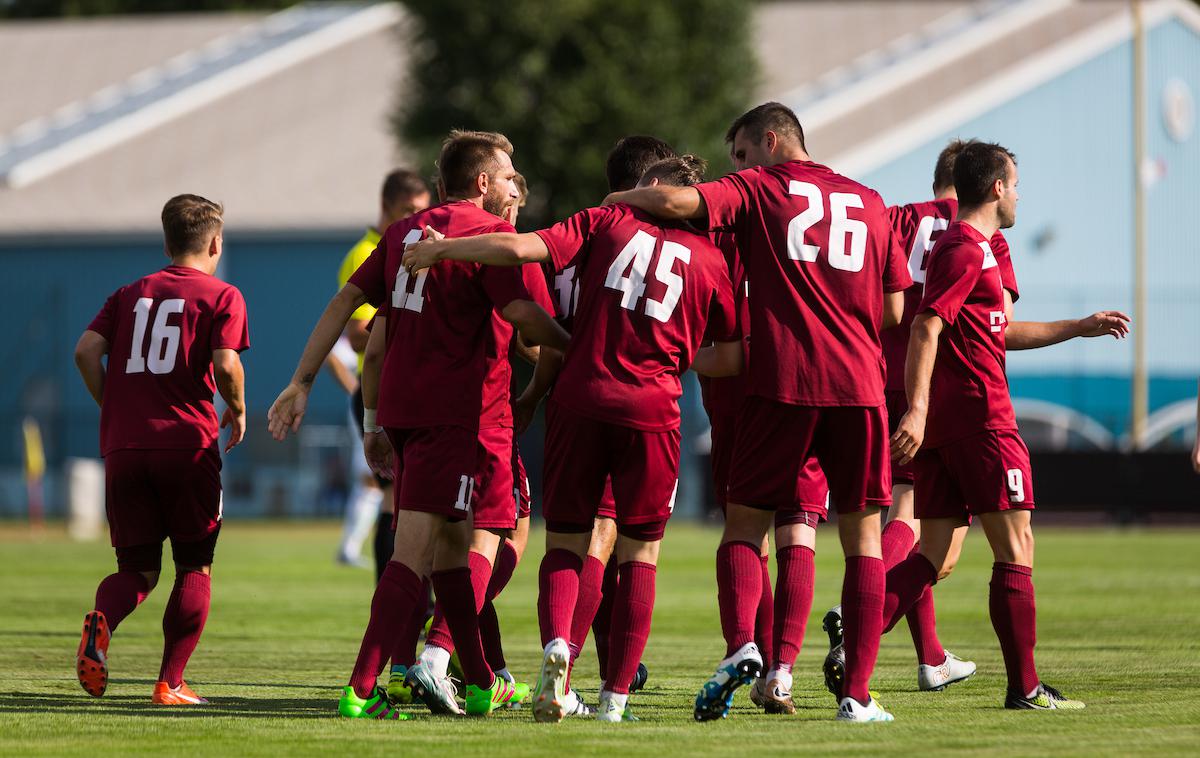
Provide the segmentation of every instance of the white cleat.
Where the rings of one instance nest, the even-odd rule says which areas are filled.
[[[566,698],[566,683],[570,654],[566,640],[557,637],[546,646],[538,684],[533,696],[533,714],[535,722],[544,723],[560,723],[565,714]]]
[[[755,644],[751,642],[744,645],[727,658],[721,661],[713,675],[705,682],[695,700],[694,717],[696,721],[707,721],[726,718],[732,705],[734,693],[737,688],[751,683],[761,675],[763,667],[762,656]]]
[[[628,695],[602,691],[596,715],[598,721],[610,723],[630,722],[637,721],[628,708]]]
[[[876,699],[872,697],[865,706],[861,704],[852,697],[844,697],[840,702],[836,720],[861,723],[874,722],[890,722],[894,720],[893,716],[882,708]]]
[[[574,690],[568,690],[565,694],[563,701],[563,713],[564,717],[589,717],[595,715],[595,711],[582,700]]]
[[[918,666],[918,686],[921,691],[940,691],[952,684],[966,680],[976,673],[977,668],[975,662],[963,660],[946,650],[944,662],[936,667],[922,664]]]
[[[418,661],[406,674],[405,682],[412,690],[413,694],[424,702],[435,715],[463,715],[464,713],[457,701],[457,691],[449,677],[439,676],[424,662]]]
[[[767,675],[756,680],[755,687],[763,682],[759,695],[762,700],[760,704],[767,714],[780,715],[790,715],[795,713],[795,706],[791,696],[792,678],[791,672],[773,668]],[[754,700],[754,688],[752,688],[750,697]]]

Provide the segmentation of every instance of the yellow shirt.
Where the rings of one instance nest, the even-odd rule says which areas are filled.
[[[381,235],[375,228],[368,228],[364,235],[348,252],[342,262],[338,271],[338,289],[344,287],[350,278],[355,272],[369,257],[378,245],[381,239]],[[352,314],[351,319],[356,320],[369,321],[374,315],[377,309],[368,304],[363,304]],[[358,371],[360,375],[363,368],[363,353],[359,352],[358,357]]]

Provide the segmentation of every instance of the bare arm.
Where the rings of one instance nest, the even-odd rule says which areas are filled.
[[[365,350],[369,333],[367,327],[370,319],[351,319],[346,326],[344,332],[352,348],[358,353],[363,353]]]
[[[903,464],[911,461],[923,443],[929,400],[931,378],[938,348],[938,342],[945,325],[942,319],[932,312],[924,312],[917,315],[911,327],[908,350],[905,366],[905,380],[909,409],[901,420],[891,439],[891,457]]]
[[[1095,337],[1108,335],[1118,339],[1124,338],[1129,332],[1129,316],[1118,311],[1100,311],[1088,317],[1050,322],[1010,322],[1005,333],[1006,350],[1022,350],[1039,348],[1059,343],[1078,337]]]
[[[680,187],[661,184],[613,193],[605,198],[604,205],[624,203],[647,212],[661,219],[683,220],[703,218],[707,215],[707,207],[702,195],[693,187]]]
[[[888,329],[897,326],[901,322],[903,315],[905,297],[903,291],[886,293],[885,291],[883,303],[882,329]]]
[[[518,234],[508,233],[494,233],[461,238],[449,239],[427,225],[423,240],[406,246],[402,264],[410,273],[426,268],[440,260],[456,260],[498,266],[517,266],[527,263],[549,260],[549,251],[541,237],[533,233]]]
[[[98,406],[102,406],[103,392],[106,374],[103,358],[109,351],[109,345],[108,340],[98,333],[90,330],[85,330],[78,340],[74,354],[77,367],[89,392]]]
[[[514,427],[517,433],[523,433],[529,426],[538,405],[552,387],[561,369],[563,358],[563,352],[550,347],[539,348],[533,375],[529,383],[521,394],[514,402]]]
[[[212,357],[214,374],[218,391],[227,406],[221,422],[221,428],[229,427],[231,431],[230,437],[224,449],[226,453],[242,441],[246,427],[246,408],[244,392],[244,370],[237,350],[220,348],[213,351]]]
[[[699,349],[692,362],[690,368],[698,374],[713,378],[734,376],[742,373],[744,360],[742,340],[737,341],[717,342]]]
[[[377,317],[365,347],[363,370],[361,380],[364,410],[364,432],[363,436],[364,454],[370,468],[382,477],[389,480],[394,477],[393,452],[391,444],[383,430],[378,425],[374,417],[378,407],[381,374],[386,348],[386,319]]]
[[[534,302],[526,300],[513,300],[501,312],[501,317],[515,326],[530,344],[545,346],[564,352],[569,341],[569,335],[546,311]]]
[[[279,395],[268,411],[268,429],[277,442],[285,439],[289,431],[294,432],[298,431],[306,409],[307,398],[318,371],[343,330],[352,313],[366,301],[364,293],[352,283],[348,283],[332,298],[309,337],[297,367],[290,382]]]
[[[540,351],[540,347],[536,345],[529,345],[518,332],[514,336],[510,349],[512,354],[514,354],[530,365],[536,366],[539,358]]]

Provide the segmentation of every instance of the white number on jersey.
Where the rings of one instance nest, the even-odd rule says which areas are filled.
[[[568,318],[574,315],[578,300],[579,283],[576,277],[577,267],[573,265],[554,275],[553,283],[558,302],[558,312],[561,318]]]
[[[948,228],[950,222],[948,219],[926,216],[921,218],[918,227],[909,256],[908,262],[910,275],[915,283],[924,284],[926,277],[926,270],[928,263],[928,256],[932,249],[936,235]]]
[[[148,368],[150,372],[157,375],[168,374],[174,369],[177,359],[180,337],[180,326],[166,323],[170,315],[183,313],[185,299],[168,299],[161,301],[157,309],[152,327],[148,356],[144,351],[146,330],[150,320],[150,314],[154,307],[154,299],[144,297],[138,299],[134,309],[135,321],[130,356],[127,360],[125,369],[127,374],[142,373]]]
[[[392,293],[391,304],[393,308],[403,308],[420,313],[423,307],[424,299],[422,295],[428,273],[428,268],[418,272],[415,278],[415,283],[410,290],[409,286],[411,277],[405,268],[399,267],[397,274],[394,289]],[[422,229],[411,229],[402,240],[404,245],[416,243],[421,239]]]
[[[635,310],[639,299],[643,297],[646,287],[646,277],[658,238],[640,229],[615,258],[608,269],[605,286],[622,293],[621,306],[628,310]],[[676,260],[686,265],[690,263],[691,250],[675,242],[665,241],[662,246],[653,277],[667,288],[661,302],[649,297],[645,298],[644,313],[661,322],[666,323],[674,311],[682,294],[684,284],[683,277],[673,271]]]
[[[829,198],[830,220],[828,234],[828,263],[834,268],[850,272],[862,271],[864,263],[868,229],[863,221],[848,217],[847,212],[849,208],[864,208],[861,196],[851,193],[830,193]],[[790,259],[805,262],[815,262],[820,251],[820,245],[805,244],[805,236],[808,230],[825,218],[824,200],[820,188],[811,183],[792,180],[789,184],[789,194],[806,197],[809,206],[789,222],[788,233],[788,255]]]
[[[473,477],[464,474],[460,476],[460,485],[457,499],[454,506],[458,510],[469,511],[472,498],[475,481]]]
[[[1019,468],[1007,469],[1007,481],[1010,502],[1019,503],[1023,502],[1025,498],[1023,477],[1023,473]]]

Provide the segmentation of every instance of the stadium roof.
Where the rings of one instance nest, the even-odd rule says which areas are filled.
[[[403,69],[403,51],[396,39],[404,14],[396,4],[309,4],[271,15],[240,13],[13,22],[0,26],[0,90],[6,93],[0,114],[0,234],[154,230],[163,198],[183,189],[221,199],[228,207],[228,223],[242,229],[352,228],[370,221],[380,178],[394,161],[403,159],[388,133],[388,118]],[[754,28],[764,72],[758,95],[791,104],[800,114],[814,157],[846,171],[865,170],[904,145],[904,130],[920,130],[920,118],[949,94],[984,87],[1022,61],[1041,60],[1068,44],[1097,43],[1129,32],[1126,0],[865,0],[861,2],[815,1],[759,4]],[[1151,16],[1180,11],[1181,0],[1151,2]]]

